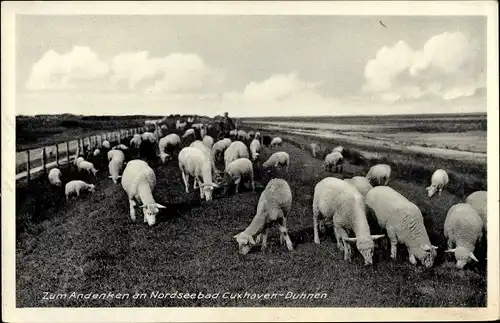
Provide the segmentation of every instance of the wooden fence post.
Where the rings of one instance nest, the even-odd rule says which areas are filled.
[[[70,153],[69,142],[66,142],[67,156],[67,162],[70,167]]]
[[[43,147],[42,152],[43,156],[42,157],[42,161],[43,171],[45,175],[46,173],[46,147]]]
[[[30,152],[29,150],[25,151],[27,152],[27,166],[26,164],[27,170],[27,180],[29,184],[30,178]]]
[[[119,130],[118,135],[118,144],[121,144],[121,135]]]
[[[56,165],[59,166],[59,145],[57,142],[56,147]]]

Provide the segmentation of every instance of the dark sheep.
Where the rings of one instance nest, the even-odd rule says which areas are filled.
[[[272,140],[272,137],[268,135],[263,135],[263,145],[267,147],[269,146]]]

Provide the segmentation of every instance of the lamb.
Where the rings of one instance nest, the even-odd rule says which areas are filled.
[[[54,168],[49,171],[48,178],[50,183],[56,186],[62,186],[62,183],[61,178],[62,174],[60,170],[58,168]]]
[[[156,177],[154,172],[145,161],[136,159],[129,162],[128,163],[122,175],[122,179],[121,184],[127,195],[129,201],[130,215],[132,222],[136,220],[135,206],[139,203],[139,208],[143,208],[144,220],[150,227],[156,223],[156,216],[160,210],[167,207],[155,202],[153,195],[153,192],[156,185]]]
[[[247,158],[239,158],[229,164],[225,170],[224,178],[224,182],[227,183],[233,182],[236,186],[236,194],[238,194],[239,188],[242,178],[246,177],[250,179],[252,191],[255,191],[254,177],[253,168],[252,162]]]
[[[338,152],[342,154],[343,152],[343,148],[344,150],[343,146],[339,146],[335,147],[332,151],[333,152]]]
[[[467,203],[471,205],[476,211],[481,218],[483,222],[484,230],[487,231],[487,191],[476,191],[468,196],[465,201]]]
[[[231,143],[231,139],[227,138],[225,138],[218,141],[212,146],[211,153],[211,158],[214,160],[216,160],[220,153],[222,153],[228,148]]]
[[[334,165],[337,172],[340,168],[341,173],[343,170],[343,157],[341,153],[336,151],[329,154],[325,157],[324,166],[325,164],[325,169],[331,170]]]
[[[209,135],[205,135],[203,138],[203,144],[204,144],[210,149],[211,149],[214,143],[214,139],[210,136]]]
[[[95,177],[98,170],[94,167],[93,163],[89,162],[84,160],[85,161],[81,161],[77,166],[79,171],[86,170],[89,174],[92,173]]]
[[[110,149],[110,145],[109,141],[105,140],[102,142],[102,147],[107,148],[105,149]]]
[[[100,153],[100,149],[95,149],[93,153],[94,156],[98,156]]]
[[[365,197],[368,192],[368,191],[372,189],[373,187],[370,183],[366,177],[360,176],[353,176],[355,177],[345,179],[343,180],[352,185]]]
[[[335,237],[337,242],[337,246],[340,250],[344,250],[344,260],[349,260],[351,256],[351,247],[345,242],[356,242],[356,246],[362,255],[366,265],[372,265],[372,261],[374,246],[374,240],[384,237],[384,235],[371,235],[365,211],[365,206],[363,197],[355,187],[340,179],[332,177],[327,177],[319,182],[315,187],[313,201],[313,218],[314,240],[315,244],[320,244],[318,229],[318,220],[321,215],[321,221],[333,222]],[[348,238],[348,232],[353,231],[356,238]]]
[[[224,157],[225,169],[227,168],[230,163],[239,158],[249,158],[249,155],[248,150],[246,146],[243,142],[239,141],[233,141],[225,151],[224,153]]]
[[[256,214],[248,227],[243,231],[233,236],[237,241],[239,248],[239,253],[244,255],[248,253],[253,245],[262,240],[261,250],[265,251],[267,247],[267,242],[268,230],[271,225],[277,224],[280,235],[280,241],[282,245],[285,239],[288,251],[293,251],[293,245],[288,234],[286,223],[289,212],[290,213],[292,201],[292,196],[290,188],[287,182],[282,179],[273,179],[267,184],[265,189],[260,196],[257,208]],[[256,240],[253,238],[257,235]]]
[[[483,221],[475,209],[469,203],[460,203],[452,206],[448,212],[444,224],[444,234],[447,239],[447,245],[448,249],[446,252],[454,253],[456,260],[457,260],[456,267],[462,269],[471,259],[477,262],[479,262],[473,253],[475,248],[476,243],[480,242],[482,238]]]
[[[404,244],[408,250],[410,263],[417,264],[415,257],[418,259],[428,268],[432,267],[436,253],[437,247],[433,246],[430,241],[423,221],[423,217],[419,208],[395,190],[387,186],[377,186],[370,190],[366,195],[365,200],[367,207],[373,211],[377,219],[379,226],[387,231],[387,235],[391,243],[391,258],[395,260],[398,242]]]
[[[433,196],[437,191],[439,196],[440,195],[441,195],[442,190],[446,185],[449,181],[448,175],[447,175],[446,171],[442,169],[437,169],[433,174],[431,178],[431,185],[425,188],[428,192],[428,196],[429,198]]]
[[[194,177],[194,188],[200,187],[200,198],[209,201],[212,199],[212,195],[213,189],[218,187],[218,185],[212,182],[212,167],[210,157],[200,149],[192,147],[184,147],[178,155],[179,166],[183,180],[185,185],[186,193],[189,193],[188,182],[190,176]]]
[[[85,160],[84,158],[80,156],[81,157],[77,157],[75,160],[74,164],[79,168],[79,164]]]
[[[371,167],[366,175],[366,177],[370,182],[373,186],[383,185],[387,185],[391,172],[391,168],[389,165],[385,164],[377,164]]]
[[[182,138],[185,138],[191,135],[195,136],[195,130],[191,128],[192,129],[187,129],[183,135]]]
[[[252,156],[252,160],[256,161],[258,157],[259,157],[261,149],[261,145],[259,140],[257,139],[253,139],[250,145],[250,151]]]
[[[167,148],[171,152],[180,150],[181,143],[181,139],[178,134],[172,133],[160,139],[158,146],[159,148],[159,156],[163,163],[167,160],[166,159],[171,157],[171,154],[170,154],[166,152]]]
[[[116,184],[119,178],[122,178],[119,174],[123,167],[124,166],[125,156],[122,151],[118,151],[122,154],[115,154],[109,163],[108,166],[110,174],[109,178],[111,178],[115,184]]]
[[[263,168],[267,168],[271,166],[273,166],[277,167],[278,165],[283,166],[285,166],[286,171],[288,172],[289,164],[289,160],[290,158],[288,153],[281,151],[280,152],[276,152],[271,155],[268,159],[267,161],[262,164]]]
[[[133,138],[130,141],[130,146],[135,148],[139,148],[142,141],[142,138],[140,134],[134,134]]]
[[[273,147],[281,146],[282,144],[282,138],[280,137],[274,137],[271,141],[270,146]]]
[[[68,203],[70,195],[75,194],[79,197],[81,192],[85,191],[89,191],[91,193],[95,191],[95,185],[93,184],[89,184],[81,180],[72,180],[65,185],[65,192],[66,200]]]

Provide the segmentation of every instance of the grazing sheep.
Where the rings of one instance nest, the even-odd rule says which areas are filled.
[[[282,245],[284,239],[289,251],[293,251],[293,245],[288,234],[286,223],[288,215],[291,209],[292,200],[292,196],[290,188],[287,182],[282,179],[273,179],[267,184],[265,189],[260,196],[257,208],[256,214],[248,227],[243,231],[233,236],[237,241],[239,248],[239,253],[244,255],[248,253],[253,245],[262,240],[261,250],[264,251],[267,247],[267,242],[268,230],[270,226],[276,223],[280,234],[280,241]],[[253,237],[257,235],[256,240]]]
[[[271,155],[268,159],[267,161],[266,161],[262,164],[263,168],[267,168],[271,166],[277,167],[279,164],[282,168],[284,165],[286,170],[288,173],[289,164],[289,160],[290,158],[288,153],[281,151],[280,152],[276,152]]]
[[[144,132],[141,137],[143,141],[144,141],[148,140],[152,142],[156,142],[157,140],[155,134],[151,132]]]
[[[142,141],[139,147],[139,155],[140,157],[148,162],[152,162],[153,161],[157,158],[157,154],[156,152],[157,146],[155,142],[154,141],[146,140],[142,140]]]
[[[487,231],[487,191],[476,191],[468,196],[465,200],[465,202],[471,205],[476,211],[481,218],[483,222],[483,226],[485,231]]]
[[[211,156],[214,161],[216,160],[221,153],[225,153],[223,152],[228,148],[231,143],[231,139],[227,138],[225,138],[216,142],[212,147],[211,152]]]
[[[168,130],[168,126],[164,124],[162,125],[161,125],[160,129],[163,131],[167,131]]]
[[[250,150],[252,158],[253,161],[257,160],[260,154],[261,149],[261,145],[259,140],[257,139],[253,139],[250,145]]]
[[[121,154],[118,154],[114,155],[108,165],[110,175],[109,178],[111,178],[115,184],[117,183],[119,178],[122,178],[119,174],[122,169],[124,165],[125,158],[124,154],[120,150]]]
[[[231,142],[227,149],[225,150],[224,155],[224,159],[225,169],[227,168],[230,163],[239,158],[249,158],[249,155],[247,147],[243,142],[239,141],[233,141],[235,142]]]
[[[167,208],[164,206],[155,202],[153,194],[156,184],[156,177],[154,172],[145,161],[140,160],[135,160],[129,161],[122,175],[122,179],[121,184],[127,195],[129,201],[130,215],[132,222],[136,220],[135,206],[139,205],[138,207],[143,209],[144,220],[150,227],[156,223],[156,216],[161,208]]]
[[[437,191],[440,196],[442,191],[444,187],[449,181],[448,175],[447,175],[446,171],[442,169],[437,169],[433,174],[431,178],[431,185],[425,188],[428,192],[428,197],[432,197]]]
[[[372,189],[373,187],[370,183],[366,177],[360,176],[353,176],[355,177],[345,179],[343,180],[352,185],[365,197],[368,192],[368,191]]]
[[[106,149],[110,149],[110,145],[109,141],[105,140],[102,142],[102,147],[104,147]]]
[[[255,133],[254,131],[249,131],[248,134],[250,140],[252,137],[254,137]]]
[[[230,131],[229,134],[230,136],[235,137],[237,136],[238,132],[236,129],[234,129]]]
[[[282,141],[283,142],[281,137],[274,137],[271,142],[270,145],[271,147],[275,147],[280,146],[282,145]]]
[[[344,150],[343,146],[339,146],[335,147],[332,151],[333,152],[338,152],[342,154],[343,152],[343,148]]]
[[[118,150],[109,150],[107,154],[108,161],[110,161],[116,156],[121,156],[119,157],[125,159],[124,151]]]
[[[218,185],[212,181],[212,165],[210,157],[200,149],[192,147],[184,147],[178,155],[179,166],[183,180],[185,185],[186,193],[189,193],[189,188],[188,181],[190,176],[194,178],[194,188],[200,187],[200,198],[208,201],[212,200],[212,195],[213,189],[218,187]]]
[[[191,135],[195,136],[195,130],[191,128],[192,129],[187,129],[183,135],[182,138],[185,138]]]
[[[95,149],[93,153],[94,156],[98,156],[100,153],[100,149]]]
[[[177,153],[180,149],[181,145],[181,139],[178,134],[172,133],[160,139],[158,144],[159,150],[159,156],[163,163],[165,163],[166,159],[170,159],[173,154],[173,153]],[[170,154],[166,152],[169,150]]]
[[[483,222],[481,218],[474,208],[469,203],[460,203],[452,206],[448,212],[444,224],[444,234],[447,239],[448,252],[453,252],[457,261],[456,267],[462,269],[471,259],[477,262],[479,262],[473,253],[475,248],[476,243],[481,241],[482,235]]]
[[[243,130],[239,130],[237,133],[237,135],[238,139],[243,140],[249,140],[250,138],[250,136],[244,131]]]
[[[176,123],[176,129],[184,129],[187,125],[187,123],[185,122],[180,122],[180,120],[177,120]]]
[[[95,177],[98,170],[94,167],[93,163],[86,161],[81,161],[77,166],[79,171],[86,170],[89,174],[92,173]]]
[[[339,152],[332,152],[325,157],[324,166],[325,164],[325,169],[331,171],[332,167],[335,166],[335,171],[338,171],[340,167],[340,172],[343,172],[343,157],[341,153]]]
[[[328,177],[317,183],[315,187],[313,201],[313,218],[314,240],[315,244],[320,244],[318,229],[318,220],[321,215],[321,222],[327,221],[333,223],[337,246],[340,250],[344,250],[344,260],[349,260],[351,256],[351,251],[350,246],[345,242],[356,242],[356,246],[362,255],[366,265],[372,264],[372,259],[374,247],[374,240],[384,237],[384,235],[371,235],[365,211],[365,204],[362,196],[355,187],[342,180],[332,177]],[[348,232],[353,231],[356,238],[348,238]]]
[[[214,179],[217,179],[214,181],[216,181],[220,180],[219,176],[220,176],[219,171],[216,167],[214,158],[212,160],[211,153],[211,149],[206,146],[202,141],[198,140],[197,140],[192,143],[191,143],[189,147],[191,147],[196,148],[202,151],[209,159],[211,163],[212,169],[212,174]]]
[[[410,263],[417,264],[415,257],[421,261],[428,268],[432,267],[436,253],[437,247],[433,246],[430,241],[423,221],[423,217],[419,208],[395,190],[387,186],[377,186],[370,190],[365,197],[366,206],[373,211],[377,219],[379,226],[387,231],[387,235],[391,243],[391,258],[395,260],[398,242],[404,244],[408,250]]]
[[[95,185],[93,184],[89,184],[81,180],[72,180],[65,185],[65,191],[66,201],[70,201],[69,200],[70,195],[75,194],[79,197],[81,192],[85,191],[94,192],[95,190]]]
[[[385,164],[377,164],[373,166],[369,169],[369,170],[365,177],[368,179],[373,186],[386,185],[388,183],[391,172],[391,168],[389,165]]]
[[[272,142],[272,137],[267,135],[264,135],[262,138],[262,142],[265,147],[266,147],[270,146],[271,140]]]
[[[58,168],[54,168],[50,170],[48,176],[49,181],[52,185],[59,186],[59,187],[63,185],[62,184],[61,178],[62,174],[60,170]]]
[[[236,194],[238,194],[239,188],[242,178],[248,178],[251,183],[252,191],[255,191],[253,168],[252,162],[247,158],[239,158],[229,164],[225,170],[223,182],[228,184],[232,182],[236,185]]]
[[[77,157],[75,160],[74,164],[79,168],[79,164],[84,161],[86,160],[84,158],[80,156],[81,157]]]
[[[133,138],[130,141],[130,147],[139,148],[142,141],[142,138],[140,134],[134,134]]]
[[[204,137],[203,135],[203,141],[202,139],[203,144],[204,144],[210,149],[211,149],[214,143],[214,139],[210,136],[209,135],[205,135]]]

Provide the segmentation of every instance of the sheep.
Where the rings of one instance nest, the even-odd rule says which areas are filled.
[[[156,216],[160,209],[164,209],[166,207],[156,202],[153,196],[153,192],[156,185],[156,177],[153,170],[145,161],[136,159],[127,163],[127,165],[122,175],[122,179],[121,184],[127,195],[129,202],[131,220],[135,222],[136,218],[135,207],[140,203],[139,208],[143,208],[144,220],[150,227],[156,223]]]
[[[271,142],[270,145],[271,147],[280,146],[282,145],[282,138],[280,137],[274,137]]]
[[[139,156],[141,159],[145,159],[146,161],[151,162],[155,160],[157,156],[157,151],[156,153],[157,146],[155,142],[153,141],[147,140],[143,140],[140,145],[139,148]]]
[[[272,142],[272,137],[267,135],[265,135],[262,137],[262,141],[263,145],[267,147],[270,146],[271,140]]]
[[[110,149],[110,145],[109,141],[105,140],[102,142],[102,147],[107,148],[105,149]]]
[[[334,152],[338,152],[342,154],[343,152],[343,148],[344,150],[343,146],[338,146],[336,147],[332,150],[332,154]]]
[[[252,158],[254,161],[259,157],[261,149],[261,145],[259,140],[257,139],[253,139],[250,145],[250,150]]]
[[[369,169],[369,170],[365,177],[368,179],[373,186],[383,185],[387,185],[391,172],[391,168],[389,165],[385,164],[377,164],[373,166]]]
[[[318,229],[318,220],[321,215],[321,222],[327,221],[333,223],[335,236],[337,242],[337,246],[340,250],[344,250],[344,260],[350,260],[351,252],[350,246],[345,242],[356,242],[356,246],[362,255],[366,265],[371,265],[374,247],[374,240],[384,237],[384,235],[371,235],[366,215],[363,197],[355,187],[340,179],[332,177],[327,177],[319,182],[315,187],[312,207],[313,211],[313,219],[314,241],[316,244],[320,244]],[[348,238],[348,232],[353,231],[356,238]]]
[[[181,139],[178,134],[172,133],[160,139],[158,146],[159,148],[159,156],[163,163],[167,160],[166,159],[171,157],[171,154],[167,153],[166,151],[167,147],[171,152],[175,152],[179,150],[181,145]]]
[[[441,169],[437,169],[433,174],[431,178],[431,185],[425,188],[428,192],[428,196],[429,198],[433,196],[436,192],[440,195],[441,195],[442,190],[446,185],[449,181],[449,179],[448,175],[445,170]]]
[[[216,160],[220,153],[222,153],[228,148],[232,141],[228,138],[224,138],[216,142],[212,147],[211,152],[211,156],[213,160]]]
[[[157,139],[154,133],[150,132],[144,132],[141,137],[141,138],[143,141],[148,140],[151,142],[156,142],[157,140]]]
[[[79,197],[81,192],[84,191],[88,191],[91,193],[95,191],[95,185],[93,184],[89,184],[81,180],[72,180],[65,185],[65,192],[66,200],[68,203],[70,195],[74,193]]]
[[[417,262],[415,258],[419,259],[428,269],[433,265],[437,247],[432,245],[430,241],[423,221],[423,217],[419,208],[395,190],[387,186],[377,186],[372,189],[366,194],[365,201],[368,208],[373,211],[377,219],[379,226],[387,231],[387,235],[391,243],[391,258],[396,259],[397,246],[398,242],[404,244],[408,250],[410,263],[415,265]]]
[[[211,163],[212,168],[212,172],[213,178],[214,178],[218,179],[216,181],[220,180],[219,175],[219,170],[216,168],[215,161],[211,156],[211,149],[206,146],[202,141],[198,140],[197,140],[192,143],[191,143],[189,147],[197,148],[198,149],[202,151],[209,159]]]
[[[133,138],[130,141],[130,147],[139,148],[142,141],[142,138],[140,134],[134,134]]]
[[[225,151],[224,154],[224,159],[225,169],[227,168],[230,163],[239,158],[249,158],[249,155],[248,150],[246,146],[243,142],[239,141],[233,141]]]
[[[324,166],[325,164],[325,169],[327,169],[331,171],[332,167],[335,166],[335,170],[338,171],[340,166],[340,172],[343,172],[343,157],[341,153],[339,152],[332,152],[325,157]]]
[[[366,177],[360,176],[353,176],[355,177],[343,179],[343,180],[352,185],[365,197],[368,192],[368,191],[372,189],[373,187],[370,183]]]
[[[180,120],[177,120],[176,123],[176,129],[184,129],[186,127],[187,123],[186,122],[182,122],[181,124]]]
[[[100,153],[100,149],[95,149],[93,153],[94,156],[98,156]]]
[[[195,130],[191,128],[192,129],[187,129],[183,135],[182,138],[185,138],[191,135],[195,136]]]
[[[212,167],[210,157],[200,149],[192,147],[184,147],[178,155],[179,166],[183,180],[185,185],[186,193],[189,193],[188,182],[190,176],[194,177],[194,188],[200,187],[200,198],[208,201],[212,200],[212,195],[213,189],[219,187],[217,184],[212,182]]]
[[[238,139],[243,140],[249,140],[250,138],[250,136],[244,131],[243,130],[239,130],[237,133],[237,135]]]
[[[469,195],[465,200],[465,202],[471,205],[476,211],[481,218],[483,222],[483,226],[485,231],[487,231],[487,191],[476,191]]]
[[[120,144],[115,146],[111,149],[114,150],[127,150],[128,148],[127,146],[123,144]]]
[[[256,191],[255,190],[254,178],[253,167],[252,162],[247,158],[239,158],[229,164],[225,170],[224,178],[224,182],[227,183],[233,182],[236,186],[236,194],[238,194],[239,188],[242,178],[246,177],[251,181],[252,192]]]
[[[120,150],[109,150],[107,154],[108,161],[110,161],[116,156],[123,156],[125,159],[124,152]]]
[[[287,249],[293,252],[293,245],[288,234],[288,230],[286,225],[288,214],[290,213],[292,201],[292,196],[290,188],[287,182],[282,179],[271,179],[260,196],[255,216],[249,226],[243,231],[233,236],[236,240],[238,244],[240,254],[246,255],[250,250],[252,246],[262,240],[261,250],[265,251],[267,247],[267,242],[268,230],[271,225],[276,223],[280,234],[280,242],[286,241]],[[256,240],[253,239],[256,234]]]
[[[86,160],[84,158],[80,156],[81,157],[77,157],[75,160],[74,164],[79,168],[79,164],[84,161]]]
[[[162,125],[161,125],[160,129],[163,131],[167,131],[168,130],[168,126],[164,124]]]
[[[279,164],[281,167],[285,166],[285,169],[288,173],[289,165],[289,160],[290,158],[288,153],[281,151],[273,153],[263,164],[262,163],[263,168],[267,168],[271,166],[275,166],[276,168]]]
[[[86,170],[89,174],[92,173],[95,177],[98,170],[94,167],[93,163],[89,162],[84,160],[85,161],[81,161],[77,166],[79,171]]]
[[[49,171],[48,178],[50,183],[56,186],[62,186],[61,176],[62,176],[60,169],[56,168],[54,168]]]
[[[469,203],[460,203],[452,206],[447,213],[444,225],[444,235],[447,239],[447,244],[448,250],[444,251],[447,252],[454,253],[456,260],[457,260],[456,267],[462,269],[471,259],[477,262],[479,262],[473,253],[475,248],[476,243],[481,241],[482,235],[483,221],[475,209]]]
[[[234,129],[230,131],[229,134],[230,136],[235,137],[237,136],[238,132],[236,129]]]
[[[202,140],[205,145],[210,149],[211,149],[214,143],[214,139],[210,136],[209,135],[205,135]]]
[[[109,178],[111,178],[115,184],[116,184],[119,178],[122,178],[119,174],[123,167],[124,166],[125,156],[122,151],[118,151],[122,154],[115,154],[109,163],[108,166],[110,174]]]
[[[250,131],[246,134],[248,134],[249,138],[250,139],[254,137],[255,133],[254,131]]]

